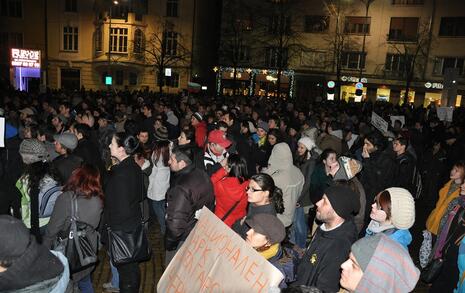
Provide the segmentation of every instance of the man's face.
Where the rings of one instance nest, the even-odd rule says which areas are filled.
[[[222,154],[224,150],[224,148],[219,145],[215,143],[210,142],[209,144],[209,148],[214,152],[212,153],[218,154]]]
[[[195,126],[199,123],[197,119],[192,116],[191,118],[191,122],[192,126]]]
[[[369,140],[365,139],[364,141],[364,145],[363,147],[369,154],[374,152],[376,149],[375,147]]]
[[[316,203],[317,207],[317,209],[316,218],[320,221],[325,223],[331,221],[335,218],[336,214],[334,210],[331,205],[330,201],[326,195],[323,195],[322,199]]]
[[[55,141],[54,144],[55,152],[57,152],[59,154],[64,154],[66,152],[64,148],[62,146],[58,141]]]
[[[275,120],[274,119],[270,119],[268,122],[268,126],[270,130],[271,129],[278,128]]]
[[[54,127],[58,127],[61,123],[60,119],[58,117],[54,117],[52,120],[52,124]]]
[[[140,143],[145,144],[148,142],[149,136],[148,132],[140,132],[137,136],[138,138]]]
[[[59,108],[59,113],[62,115],[68,115],[69,113],[69,108],[68,108],[64,105],[60,105]]]
[[[405,152],[405,146],[401,144],[398,140],[394,140],[393,143],[393,148],[394,152],[398,154],[403,154],[401,153]]]
[[[351,292],[355,291],[357,287],[363,276],[363,272],[360,266],[351,251],[348,259],[341,265],[342,273],[341,271],[340,285]]]
[[[142,112],[145,117],[149,117],[151,115],[151,111],[148,107],[144,106],[143,108],[142,106]]]
[[[221,120],[224,122],[229,126],[233,126],[232,125],[234,121],[235,120],[231,120],[230,117],[229,113],[227,113],[225,114],[221,117]]]

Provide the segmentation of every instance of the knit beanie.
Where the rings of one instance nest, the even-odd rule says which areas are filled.
[[[198,112],[196,112],[193,114],[192,115],[197,121],[201,122],[203,119],[202,115]]]
[[[19,152],[22,157],[24,163],[27,164],[32,164],[41,161],[47,160],[48,156],[48,153],[44,143],[36,139],[26,139],[22,141],[20,145]]]
[[[17,258],[19,258],[26,250],[29,244],[30,238],[30,233],[26,226],[25,226],[23,222],[11,216],[7,215],[0,215],[0,228],[2,232],[0,235],[0,260],[5,261],[12,261]]]
[[[373,236],[361,238],[352,245],[351,251],[364,274],[357,286],[355,292],[378,292],[385,291],[389,288],[388,292],[410,292],[414,289],[419,277],[419,271],[414,264],[407,250],[383,233],[379,233]]]
[[[336,185],[337,186],[332,186],[327,188],[324,193],[330,201],[331,205],[336,213],[342,218],[346,220],[350,218],[353,214],[359,211],[360,207],[360,201],[358,195],[348,187]]]
[[[389,192],[391,199],[391,221],[394,227],[398,229],[408,229],[412,227],[415,221],[415,203],[413,198],[410,192],[404,188],[393,187],[385,190]]]
[[[78,144],[78,140],[75,134],[74,134],[70,132],[64,132],[66,133],[58,134],[53,136],[54,140],[61,144],[63,146],[72,151],[72,150],[76,149],[76,148]]]
[[[316,145],[314,141],[311,138],[307,137],[303,137],[298,140],[298,143],[300,143],[305,146],[308,151],[311,151]]]
[[[264,130],[266,132],[270,131],[269,130],[269,127],[267,122],[261,121],[259,121],[257,127],[257,129],[260,128]]]

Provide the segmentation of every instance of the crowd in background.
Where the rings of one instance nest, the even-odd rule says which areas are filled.
[[[441,260],[441,270],[428,280],[430,292],[464,292],[465,266],[464,214],[465,202],[465,112],[463,108],[455,108],[452,122],[440,121],[434,103],[427,108],[378,102],[347,103],[343,101],[301,102],[263,97],[211,97],[187,94],[162,97],[148,91],[48,91],[42,95],[3,89],[0,98],[0,116],[5,118],[5,147],[0,148],[0,215],[0,229],[7,229],[0,241],[0,291],[43,286],[45,292],[64,292],[64,280],[71,278],[67,288],[78,288],[83,292],[93,292],[92,281],[93,266],[66,274],[68,264],[62,256],[54,252],[57,236],[70,225],[71,207],[76,201],[78,218],[87,224],[108,250],[109,242],[107,230],[133,231],[145,216],[140,204],[148,200],[152,223],[157,222],[164,241],[166,267],[194,227],[203,206],[207,207],[257,251],[279,269],[285,277],[279,287],[285,292],[338,292],[340,288],[360,292],[407,292],[414,289],[422,272],[430,272],[431,264]],[[138,292],[140,277],[138,262],[121,264],[111,263],[113,277],[103,286],[107,292]],[[373,111],[390,123],[388,131],[381,131],[370,123]],[[390,116],[404,116],[391,122]]]

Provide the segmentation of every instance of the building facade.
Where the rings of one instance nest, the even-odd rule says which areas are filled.
[[[204,72],[198,61],[196,56],[198,40],[208,34],[196,30],[205,26],[196,22],[203,21],[198,16],[212,0],[193,0],[189,1],[177,0],[94,0],[1,0],[0,5],[4,2],[8,4],[15,3],[20,6],[18,16],[4,21],[9,24],[2,27],[2,50],[6,52],[12,47],[39,49],[42,53],[42,75],[41,82],[52,88],[78,89],[82,87],[95,90],[111,88],[116,89],[137,89],[162,90],[166,93],[177,93],[182,89],[186,89],[194,74],[202,81],[199,72]],[[2,60],[2,66],[5,74],[9,65],[7,60]],[[202,52],[210,50],[216,53],[216,48],[207,46]],[[7,13],[15,9],[6,6]]]
[[[283,1],[277,0],[247,1],[248,5],[238,5],[246,8],[241,11],[232,9],[241,0],[225,0],[223,6],[220,63],[216,68],[219,94],[238,93],[253,95],[260,94],[275,95],[279,87],[276,80],[279,74],[286,76],[280,78],[280,93],[305,98],[325,98],[327,81],[336,81],[336,95],[345,100],[355,100],[355,83],[363,82],[363,99],[386,100],[397,103],[407,94],[411,103],[427,105],[432,102],[450,105],[460,104],[462,94],[465,90],[464,70],[465,42],[465,2],[460,0],[327,0],[304,1],[296,0]],[[251,76],[248,71],[262,76]]]

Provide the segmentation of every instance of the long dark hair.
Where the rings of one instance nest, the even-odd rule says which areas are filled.
[[[245,159],[237,154],[231,154],[228,158],[227,163],[229,170],[229,176],[238,178],[239,182],[242,183],[248,179],[249,177],[247,166],[247,163]]]
[[[153,154],[153,164],[156,166],[159,160],[159,159],[161,155],[163,166],[168,166],[168,162],[170,157],[169,147],[170,143],[168,140],[158,140],[160,141],[155,141],[154,145]]]
[[[283,194],[281,189],[275,185],[273,178],[269,175],[264,173],[260,173],[251,177],[251,180],[255,181],[260,187],[263,191],[269,191],[269,196],[270,202],[274,204],[275,209],[278,214],[282,214],[284,211]]]

